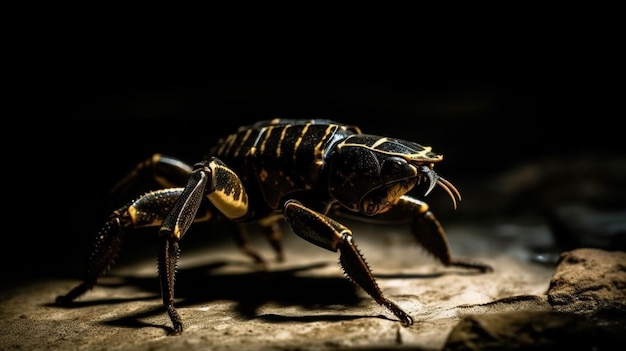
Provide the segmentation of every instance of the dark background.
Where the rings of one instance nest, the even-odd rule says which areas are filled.
[[[623,126],[623,67],[614,42],[604,36],[579,29],[531,32],[520,26],[519,30],[503,33],[496,28],[478,33],[461,30],[437,39],[421,33],[391,42],[384,38],[341,36],[331,42],[284,38],[270,44],[264,36],[248,37],[243,41],[220,39],[192,43],[199,52],[187,50],[189,43],[167,46],[156,40],[146,43],[143,37],[130,37],[119,43],[103,35],[87,40],[47,41],[17,70],[18,82],[12,87],[24,116],[5,129],[7,149],[12,158],[8,171],[13,178],[9,185],[13,200],[6,211],[11,227],[2,264],[8,281],[24,277],[77,276],[83,267],[86,245],[111,210],[108,206],[108,189],[139,161],[156,151],[180,157],[192,163],[200,158],[217,138],[236,129],[240,125],[268,118],[327,118],[360,126],[365,133],[394,136],[434,147],[446,156],[438,171],[463,191],[526,164],[546,165],[574,159],[594,160],[624,156]]]

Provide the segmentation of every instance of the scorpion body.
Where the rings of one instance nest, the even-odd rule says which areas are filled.
[[[114,188],[119,190],[133,186],[146,177],[154,177],[163,189],[149,191],[114,211],[97,235],[84,281],[66,294],[57,298],[57,304],[67,305],[93,287],[115,258],[126,234],[136,227],[159,227],[160,244],[158,266],[163,301],[173,325],[173,334],[183,332],[183,321],[174,305],[174,285],[180,240],[194,222],[225,218],[238,225],[253,222],[267,235],[279,259],[283,258],[279,220],[285,219],[294,233],[313,244],[328,250],[340,252],[340,263],[347,277],[395,315],[404,326],[413,325],[413,319],[397,305],[385,297],[378,286],[363,255],[357,248],[351,230],[336,219],[343,217],[381,221],[410,220],[412,232],[417,242],[445,266],[458,266],[486,272],[491,271],[491,266],[472,260],[451,257],[444,230],[426,203],[408,194],[417,184],[428,182],[427,195],[437,184],[449,194],[455,207],[461,196],[452,184],[435,173],[433,166],[444,158],[429,147],[408,141],[362,133],[358,127],[320,119],[307,120],[275,119],[242,127],[217,143],[203,160],[191,167],[178,159],[158,154],[141,163]],[[239,247],[259,264],[264,260],[247,246],[240,230],[238,239]]]

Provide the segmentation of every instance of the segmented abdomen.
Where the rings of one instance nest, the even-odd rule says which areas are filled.
[[[354,132],[347,127],[324,120],[315,120],[305,121],[277,119],[240,128],[238,132],[229,136],[217,145],[213,154],[219,158],[236,171],[248,187],[258,184],[263,194],[265,201],[273,208],[277,208],[282,197],[290,192],[309,188],[317,179],[324,165],[325,154],[336,140],[341,139]]]

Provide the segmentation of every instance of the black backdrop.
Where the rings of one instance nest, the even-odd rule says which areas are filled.
[[[80,251],[110,210],[106,205],[108,188],[136,163],[156,151],[171,154],[194,163],[216,138],[248,122],[276,117],[299,118],[328,118],[360,126],[364,132],[398,137],[429,145],[445,155],[445,162],[437,169],[448,178],[469,180],[489,176],[532,160],[583,155],[623,155],[622,108],[613,108],[623,100],[621,72],[612,53],[594,45],[592,58],[582,56],[578,43],[555,47],[551,41],[538,43],[531,40],[492,41],[479,45],[473,41],[399,52],[367,46],[356,51],[312,50],[289,51],[251,50],[232,56],[214,51],[200,59],[184,52],[167,59],[157,57],[161,50],[107,50],[94,46],[77,54],[41,58],[26,67],[18,82],[20,117],[5,129],[5,148],[11,160],[5,168],[10,177],[8,219],[10,226],[2,262],[8,278],[76,275],[80,265],[73,263],[86,255]]]

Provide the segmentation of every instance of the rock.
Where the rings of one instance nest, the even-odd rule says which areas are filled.
[[[586,313],[596,314],[611,310],[619,312],[626,316],[626,252],[585,248],[566,252],[562,254],[552,279],[547,293],[548,301],[553,307],[555,311],[575,313],[577,314]]]
[[[554,312],[540,312],[519,311],[519,312],[476,315],[466,317],[454,327],[443,350],[449,351],[456,350],[544,350],[552,348],[567,346],[571,350],[607,350],[618,349],[617,345],[623,345],[626,340],[624,333],[626,329],[623,324],[613,323],[610,328],[598,328],[596,322],[577,315]]]
[[[562,253],[547,292],[547,300],[552,307],[552,311],[530,311],[526,309],[514,312],[477,314],[465,316],[453,329],[447,339],[444,350],[536,350],[557,347],[567,347],[571,350],[605,350],[621,349],[626,342],[626,252],[584,248]]]

